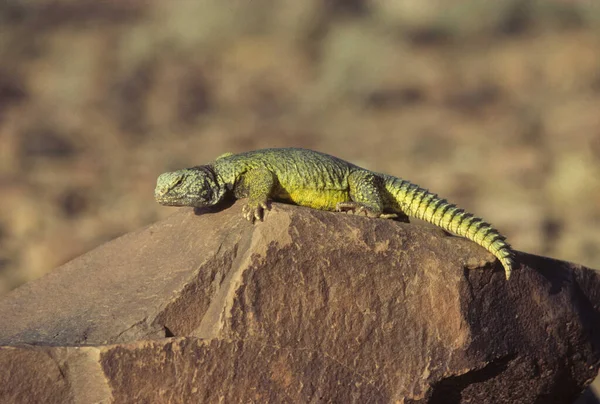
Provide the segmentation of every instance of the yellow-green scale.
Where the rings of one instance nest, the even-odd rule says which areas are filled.
[[[350,201],[350,199],[348,191],[334,190],[300,189],[302,188],[288,189],[280,188],[277,192],[274,199],[278,199],[291,202],[300,205],[322,210],[335,210],[337,203],[344,202]]]

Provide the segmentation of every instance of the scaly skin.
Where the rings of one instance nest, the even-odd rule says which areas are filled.
[[[305,149],[285,148],[257,150],[239,154],[228,153],[218,157],[214,163],[161,174],[156,183],[155,198],[161,205],[203,207],[217,205],[230,193],[237,199],[249,198],[243,209],[243,216],[251,221],[261,220],[270,200],[289,202],[322,210],[341,211],[373,217],[394,218],[405,221],[412,217],[423,220],[471,240],[488,250],[499,259],[505,270],[506,280],[510,277],[513,266],[513,251],[502,235],[488,224],[425,189],[399,178],[370,171],[329,155]]]

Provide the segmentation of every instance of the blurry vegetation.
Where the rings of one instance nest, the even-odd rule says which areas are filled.
[[[156,177],[162,171],[207,162],[223,152],[268,147],[298,146],[319,149],[376,170],[401,176],[429,188],[494,223],[518,249],[600,267],[600,128],[600,8],[596,2],[506,0],[502,1],[386,0],[232,0],[166,1],[142,0],[88,0],[24,1],[0,1],[0,292],[5,292],[110,239],[174,212],[154,204],[152,193]]]

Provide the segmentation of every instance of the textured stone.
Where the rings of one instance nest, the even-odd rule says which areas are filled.
[[[113,241],[16,290],[0,301],[0,379],[0,402],[273,402],[534,403],[571,403],[597,373],[600,356],[599,326],[600,279],[595,271],[572,264],[521,253],[513,277],[506,283],[501,267],[488,252],[467,240],[449,236],[440,229],[275,204],[263,223],[253,225],[240,218],[240,203],[220,212],[183,209],[163,221]]]

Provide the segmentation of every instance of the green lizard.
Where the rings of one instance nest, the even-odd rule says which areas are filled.
[[[330,155],[306,149],[291,148],[257,150],[238,154],[227,153],[218,157],[214,163],[161,174],[158,178],[154,197],[161,205],[201,207],[212,206],[224,200],[227,195],[233,195],[236,199],[249,198],[243,209],[243,216],[251,221],[261,220],[270,200],[283,201],[322,210],[338,211],[382,218],[397,218],[406,222],[411,217],[423,220],[471,240],[491,252],[503,265],[508,280],[513,266],[513,251],[502,235],[488,224],[425,189],[399,178],[367,170]]]

